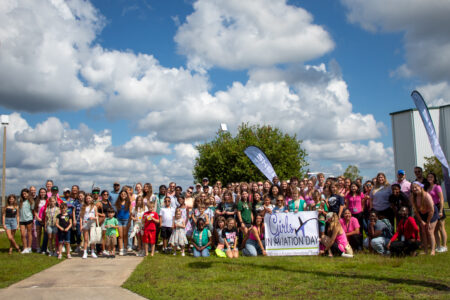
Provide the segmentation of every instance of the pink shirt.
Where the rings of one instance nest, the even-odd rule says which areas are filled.
[[[355,217],[351,217],[351,218],[348,224],[347,225],[343,217],[342,219],[341,217],[340,222],[342,227],[345,233],[348,233],[353,231],[358,228],[360,228],[360,225],[358,221]]]
[[[356,194],[356,196],[352,196],[349,192],[345,198],[347,200],[348,206],[348,207],[353,215],[358,214],[362,212],[362,201],[364,198],[364,193]]]
[[[435,184],[432,189],[428,191],[433,200],[434,204],[439,204],[440,202],[439,192],[440,193],[442,193],[442,189],[440,185]]]
[[[411,185],[411,183],[405,179],[401,181],[402,182],[397,181],[397,184],[399,184],[401,188],[401,191],[407,195],[405,196],[409,197],[410,193]]]

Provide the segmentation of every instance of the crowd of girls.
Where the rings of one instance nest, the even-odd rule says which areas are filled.
[[[111,191],[94,188],[90,194],[80,190],[76,184],[61,194],[50,179],[37,193],[35,187],[22,189],[18,198],[14,195],[9,195],[2,213],[4,227],[10,243],[10,254],[15,249],[23,254],[35,252],[61,257],[65,252],[69,259],[73,251],[84,258],[102,256],[112,257],[125,255],[152,256],[157,252],[204,257],[213,253],[220,257],[238,258],[240,254],[247,256],[266,255],[264,243],[264,214],[309,211],[318,211],[318,229],[320,237],[320,251],[321,255],[350,257],[365,248],[374,253],[385,255],[414,255],[420,252],[433,255],[437,252],[447,252],[447,240],[443,194],[435,175],[431,172],[424,178],[421,167],[415,167],[415,182],[407,182],[404,170],[398,170],[396,181],[390,185],[383,173],[363,183],[358,179],[353,182],[346,177],[326,178],[322,173],[301,180],[295,177],[280,181],[276,176],[272,181],[229,183],[225,186],[219,181],[210,187],[208,178],[185,190],[172,181],[168,186],[162,185],[155,191],[150,183],[121,187],[117,181]],[[92,239],[92,231],[101,226],[101,241]],[[14,238],[17,229],[21,230],[22,250]]]

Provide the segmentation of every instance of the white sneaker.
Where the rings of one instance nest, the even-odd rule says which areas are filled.
[[[134,250],[130,247],[128,247],[127,250],[127,252],[132,252]]]
[[[119,251],[119,255],[122,256],[123,256],[125,251],[123,250],[125,249],[120,249]]]
[[[62,253],[65,253],[66,251],[64,247],[62,249]]]
[[[94,250],[93,252],[92,250],[91,255],[92,258],[97,258],[97,256]]]
[[[176,256],[176,251],[175,252],[174,250],[173,255]]]
[[[59,254],[58,257],[58,259],[62,259],[62,254]]]
[[[109,256],[109,252],[105,250],[102,252],[103,257],[104,256]]]
[[[22,252],[21,253],[21,254],[25,254],[29,253],[28,250],[28,248],[24,248]]]
[[[353,258],[353,255],[344,253],[340,256],[348,258]]]
[[[181,256],[183,256],[184,258],[185,254],[184,251],[183,253],[182,251]]]
[[[85,250],[83,255],[82,258],[83,259],[87,259],[88,255],[86,250]]]
[[[440,253],[447,252],[448,251],[447,247],[443,246],[442,246],[438,248],[437,247],[436,252]]]

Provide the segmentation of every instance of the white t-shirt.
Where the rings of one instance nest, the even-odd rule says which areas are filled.
[[[160,216],[162,219],[162,226],[165,227],[172,227],[173,223],[173,220],[175,212],[175,208],[171,207],[167,208],[168,207],[162,207],[160,211]]]

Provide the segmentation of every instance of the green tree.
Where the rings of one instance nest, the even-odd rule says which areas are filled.
[[[272,164],[278,176],[282,179],[296,176],[300,178],[308,171],[303,169],[308,165],[305,159],[307,155],[306,151],[301,147],[302,141],[296,139],[296,135],[292,136],[283,133],[277,128],[256,125],[252,126],[244,123],[239,126],[236,136],[234,137],[228,132],[219,131],[216,136],[212,141],[199,145],[196,147],[199,152],[193,171],[193,175],[196,181],[200,181],[204,177],[208,177],[211,183],[220,180],[224,183],[246,181],[253,181],[265,179],[264,175],[256,167],[245,154],[244,150],[251,145],[259,147],[266,155]]]
[[[346,169],[343,175],[344,177],[352,179],[351,180],[351,181],[355,181],[356,179],[361,177],[360,172],[360,171],[356,165],[349,165]]]
[[[442,163],[441,165],[440,161],[434,156],[430,157],[424,157],[425,161],[424,166],[424,176],[429,173],[431,172],[436,174],[436,176],[439,182],[442,182],[443,180]]]

